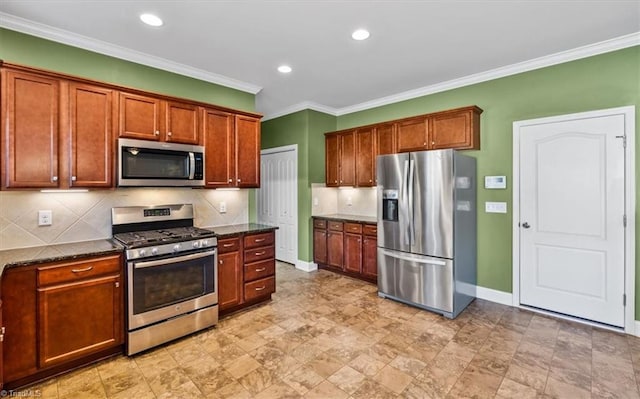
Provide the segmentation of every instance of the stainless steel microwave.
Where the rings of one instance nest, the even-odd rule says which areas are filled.
[[[118,139],[118,186],[141,187],[148,187],[153,186],[157,187],[168,186],[173,187],[190,186],[204,186],[204,147],[202,146],[129,139]]]

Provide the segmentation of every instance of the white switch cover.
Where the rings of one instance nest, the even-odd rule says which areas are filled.
[[[38,213],[38,226],[45,226],[52,225],[52,211],[50,210],[39,210]]]
[[[318,197],[314,197],[313,200],[313,206],[317,206],[319,205],[319,201]]]
[[[350,196],[348,197],[347,198],[347,202],[346,200],[347,206],[352,206],[352,197]]]
[[[222,213],[226,213],[227,211],[226,202],[222,201],[219,205],[219,212]]]
[[[485,202],[485,212],[488,213],[507,213],[507,203],[505,202]]]

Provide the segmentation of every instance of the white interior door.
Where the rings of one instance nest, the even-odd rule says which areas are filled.
[[[519,235],[520,261],[520,303],[573,316],[621,327],[625,325],[625,308],[622,300],[625,290],[625,151],[623,143],[625,132],[625,115],[611,115],[534,124],[521,126],[519,131],[520,231]]]
[[[266,150],[261,153],[261,184],[258,193],[258,222],[276,226],[276,259],[296,265],[298,249],[297,244],[298,236],[297,203],[297,152],[295,147],[286,147]]]

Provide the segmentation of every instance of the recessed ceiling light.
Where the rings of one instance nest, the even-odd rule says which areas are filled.
[[[370,35],[369,31],[368,31],[364,29],[358,29],[352,33],[352,38],[359,41],[367,39]]]
[[[146,24],[151,26],[158,27],[163,25],[163,21],[158,16],[151,14],[146,13],[140,15],[140,20]]]
[[[292,68],[290,66],[286,65],[282,65],[277,68],[277,70],[281,73],[288,73],[292,72]]]

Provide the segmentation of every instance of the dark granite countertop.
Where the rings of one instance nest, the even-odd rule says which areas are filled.
[[[319,218],[345,221],[359,223],[364,223],[377,224],[377,218],[369,216],[352,215],[338,214],[332,214],[328,215],[314,215],[313,218]]]
[[[259,233],[264,232],[272,231],[278,229],[278,227],[264,224],[250,223],[246,224],[229,225],[210,227],[206,227],[206,229],[211,230],[220,238],[244,233],[245,234]]]
[[[122,252],[124,247],[110,239],[103,239],[101,240],[96,240],[43,246],[14,249],[0,251],[0,276],[6,268],[31,265],[33,264],[59,261],[92,256],[104,255]]]

